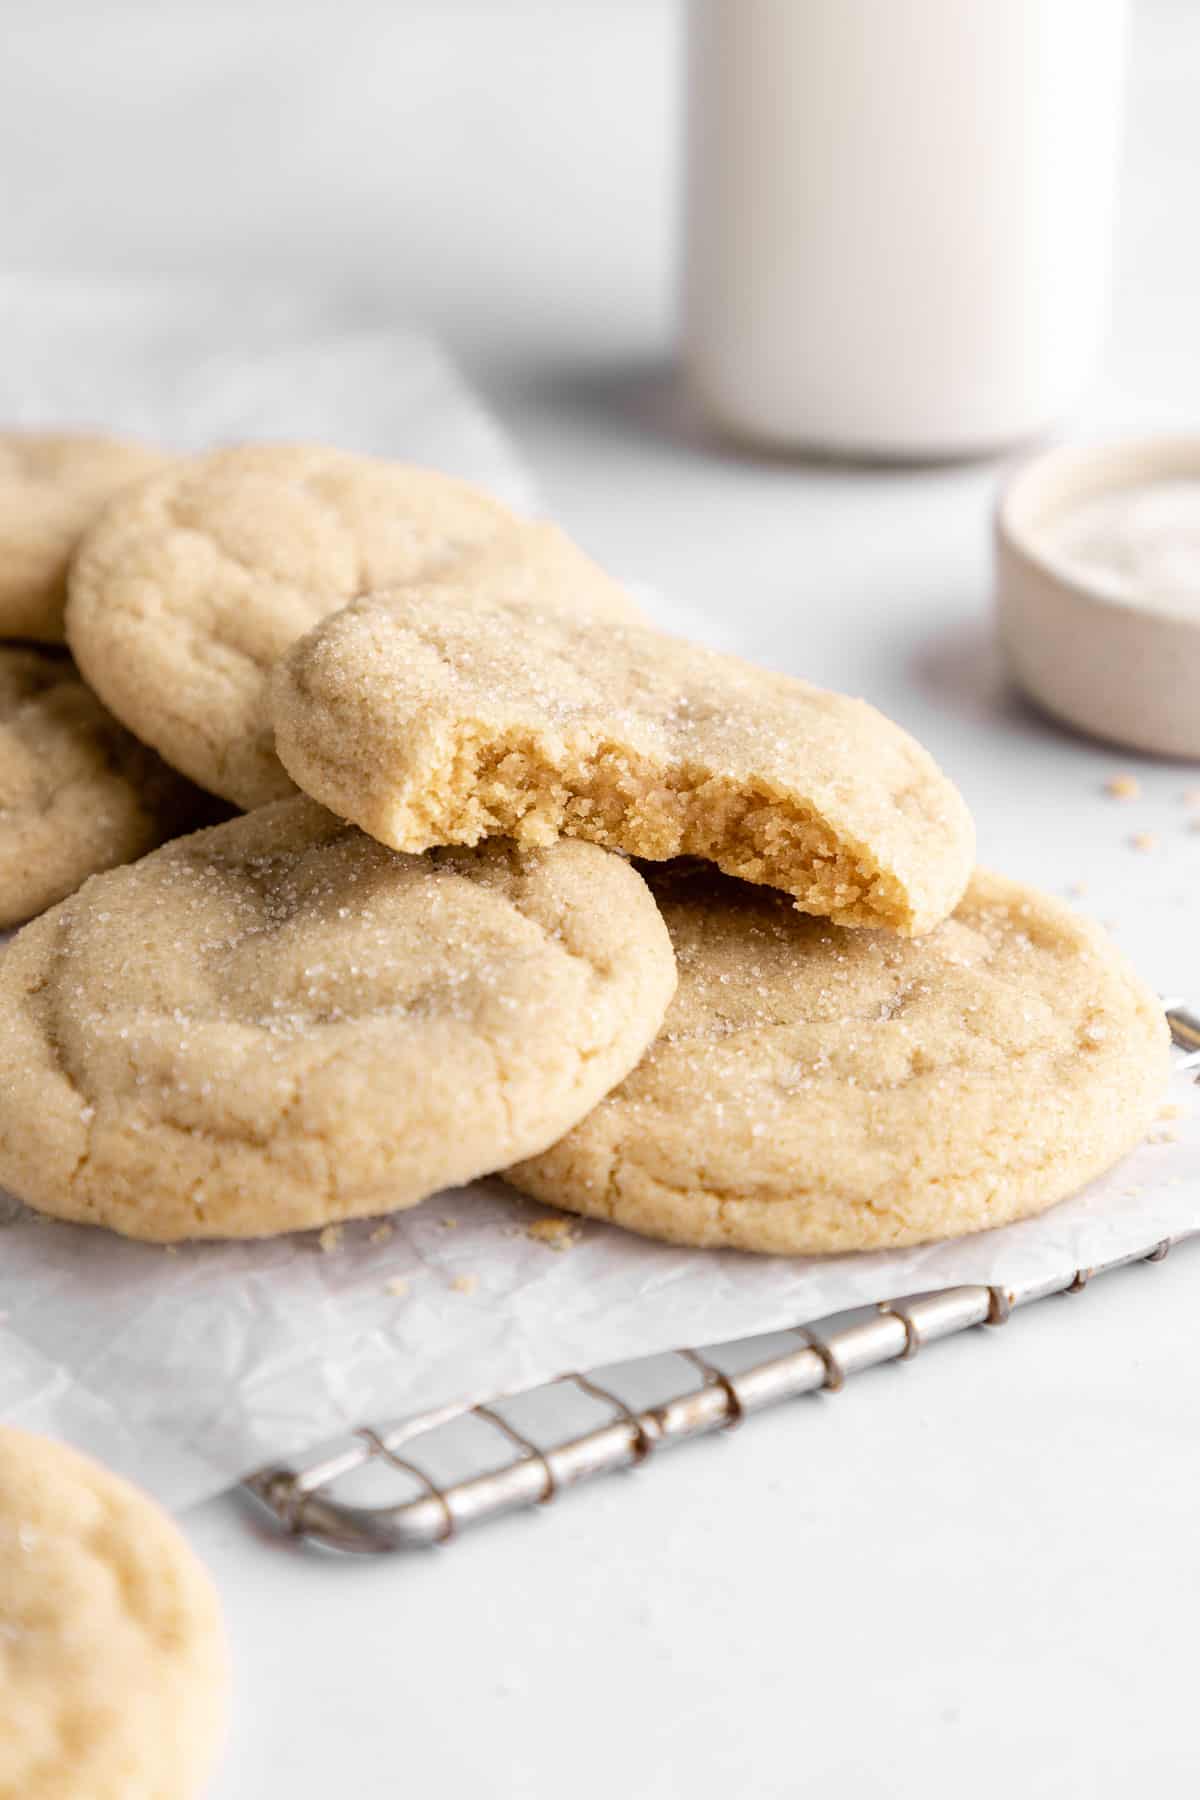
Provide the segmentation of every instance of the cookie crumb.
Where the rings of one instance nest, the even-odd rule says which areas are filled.
[[[399,1298],[407,1297],[409,1290],[409,1282],[407,1278],[395,1277],[388,1280],[384,1285],[384,1291],[393,1296]]]
[[[1069,897],[1076,898],[1080,898],[1084,896],[1087,890],[1086,882],[1081,881],[1075,881],[1068,884],[1066,891]]]
[[[1158,847],[1159,840],[1156,834],[1149,832],[1141,832],[1133,835],[1129,840],[1132,848],[1141,852],[1147,852],[1152,851]]]
[[[1122,800],[1131,800],[1137,798],[1141,793],[1140,783],[1135,776],[1128,774],[1120,774],[1109,778],[1104,784],[1106,793],[1111,797]]]
[[[578,1221],[555,1215],[537,1220],[528,1226],[525,1235],[531,1240],[542,1243],[553,1250],[561,1252],[573,1246],[578,1240]]]
[[[465,1295],[473,1294],[478,1288],[479,1278],[472,1274],[462,1274],[454,1278],[451,1283],[452,1290]]]
[[[167,1244],[163,1246],[165,1255],[178,1255],[179,1251],[177,1245],[173,1244]]]
[[[456,1230],[459,1226],[459,1221],[457,1217],[449,1216],[442,1218],[440,1222],[444,1230]]]
[[[377,1244],[386,1242],[393,1236],[394,1228],[390,1222],[384,1221],[375,1227],[369,1234],[369,1242]]]
[[[326,1255],[335,1252],[340,1246],[343,1234],[343,1226],[332,1224],[324,1227],[318,1234],[318,1243],[320,1251]]]
[[[1184,1110],[1178,1103],[1165,1103],[1159,1110],[1157,1117],[1164,1120],[1177,1119],[1184,1115]]]

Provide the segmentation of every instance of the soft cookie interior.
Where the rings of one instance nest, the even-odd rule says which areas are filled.
[[[919,745],[867,704],[667,636],[647,626],[571,616],[449,583],[365,598],[325,622],[296,645],[275,676],[273,705],[278,753],[298,785],[391,846],[412,851],[499,834],[538,844],[573,835],[646,859],[701,856],[731,875],[788,891],[799,908],[850,926],[886,926],[908,935],[928,930],[952,909],[969,877],[974,833],[962,799]]]

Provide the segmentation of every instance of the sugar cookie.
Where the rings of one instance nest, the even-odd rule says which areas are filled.
[[[531,605],[527,588],[510,592],[494,575],[483,590],[468,569],[461,577],[365,598],[325,621],[295,646],[276,672],[273,702],[279,756],[301,788],[397,849],[475,842],[494,832],[537,844],[570,834],[655,861],[685,853],[706,858],[731,874],[789,891],[800,908],[854,926],[884,924],[910,935],[930,928],[953,909],[970,873],[974,833],[963,801],[923,748],[867,704],[633,623],[621,625]]]
[[[69,561],[81,534],[113,495],[161,468],[167,459],[163,453],[146,446],[96,434],[0,432],[0,635],[60,644],[64,638],[63,618]]]
[[[228,1678],[224,1634],[215,1591],[190,1546],[161,1509],[138,1490],[62,1443],[0,1425],[0,1800],[190,1800],[201,1793],[223,1732]]]
[[[90,874],[136,858],[168,838],[199,823],[213,804],[118,725],[85,685],[66,654],[30,646],[0,645],[0,928],[18,924],[74,891]]]
[[[40,1210],[152,1240],[259,1236],[393,1210],[549,1147],[628,1072],[656,1033],[675,985],[674,963],[665,927],[643,879],[622,859],[583,843],[525,851],[503,842],[415,857],[399,855],[299,797],[176,841],[138,863],[100,878],[19,933],[0,961],[0,1183]]]
[[[783,898],[692,866],[651,874],[677,953],[680,985],[657,1043],[625,1082],[556,1147],[508,1174],[516,1186],[544,1201],[672,1242],[786,1254],[889,1248],[968,1233],[1040,1212],[1098,1175],[1134,1145],[1154,1117],[1167,1078],[1167,1033],[1161,1008],[1102,932],[1054,899],[996,875],[977,873],[953,918],[919,941],[906,941],[882,932],[847,932],[797,915]]]
[[[118,718],[192,780],[244,808],[257,806],[295,791],[275,755],[264,682],[278,656],[321,618],[368,588],[420,578],[532,533],[555,538],[550,528],[527,526],[490,495],[441,473],[322,447],[253,445],[187,459],[109,508],[81,545],[72,569],[67,622],[68,640],[86,678]],[[558,555],[592,602],[630,610],[621,589],[564,540]]]

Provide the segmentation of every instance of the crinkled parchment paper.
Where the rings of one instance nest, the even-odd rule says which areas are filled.
[[[34,1217],[0,1195],[0,1417],[68,1436],[179,1507],[218,1491],[255,1466],[301,1451],[346,1427],[529,1386],[564,1370],[775,1329],[857,1304],[963,1282],[1050,1278],[1200,1227],[1200,1124],[1190,1083],[1179,1077],[1172,1098],[1181,1110],[1118,1170],[1043,1219],[953,1244],[900,1253],[790,1260],[672,1250],[597,1224],[580,1224],[576,1243],[561,1251],[528,1234],[541,1212],[494,1181],[435,1197],[382,1232],[372,1223],[350,1225],[327,1250],[313,1237],[165,1250]],[[0,419],[120,427],[186,447],[250,437],[314,438],[433,463],[485,482],[520,506],[532,502],[531,485],[499,433],[428,338],[403,330],[358,329],[297,299],[184,290],[0,282]]]

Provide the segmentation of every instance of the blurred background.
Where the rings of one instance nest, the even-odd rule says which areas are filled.
[[[682,19],[675,0],[441,0],[266,1],[249,7],[238,0],[8,0],[0,88],[0,146],[8,176],[6,267],[214,273],[343,285],[359,296],[426,317],[465,350],[583,351],[598,333],[638,354],[664,349],[670,333]]]
[[[326,0],[102,0],[6,0],[0,87],[0,143],[7,197],[3,257],[5,268],[201,272],[333,284],[433,321],[463,350],[586,356],[598,337],[633,359],[666,354],[672,336],[682,75],[682,0],[349,0],[335,7]],[[1200,167],[1200,10],[1193,0],[1134,0],[1118,317],[1133,286],[1146,339],[1147,308],[1191,307],[1194,221],[1182,216],[1171,170]]]
[[[555,484],[564,428],[601,481],[611,472],[603,449],[616,437],[642,440],[620,466],[624,483],[671,448],[659,440],[689,429],[661,377],[671,358],[676,319],[684,29],[682,0],[346,0],[263,0],[251,7],[234,0],[7,0],[0,80],[0,159],[8,195],[1,263],[6,270],[185,273],[339,289],[373,315],[420,318],[442,334],[497,405],[536,463],[551,503],[571,506],[584,536],[601,522],[576,483]],[[1179,171],[1200,169],[1200,9],[1193,0],[1135,0],[1113,341],[1092,413],[1164,424],[1184,411],[1175,346],[1190,339],[1198,299],[1194,223],[1182,205]],[[607,546],[626,565],[666,585],[697,570],[671,551],[671,532],[605,512]],[[590,428],[586,447],[573,434],[582,414]],[[669,505],[688,508],[686,480]]]

